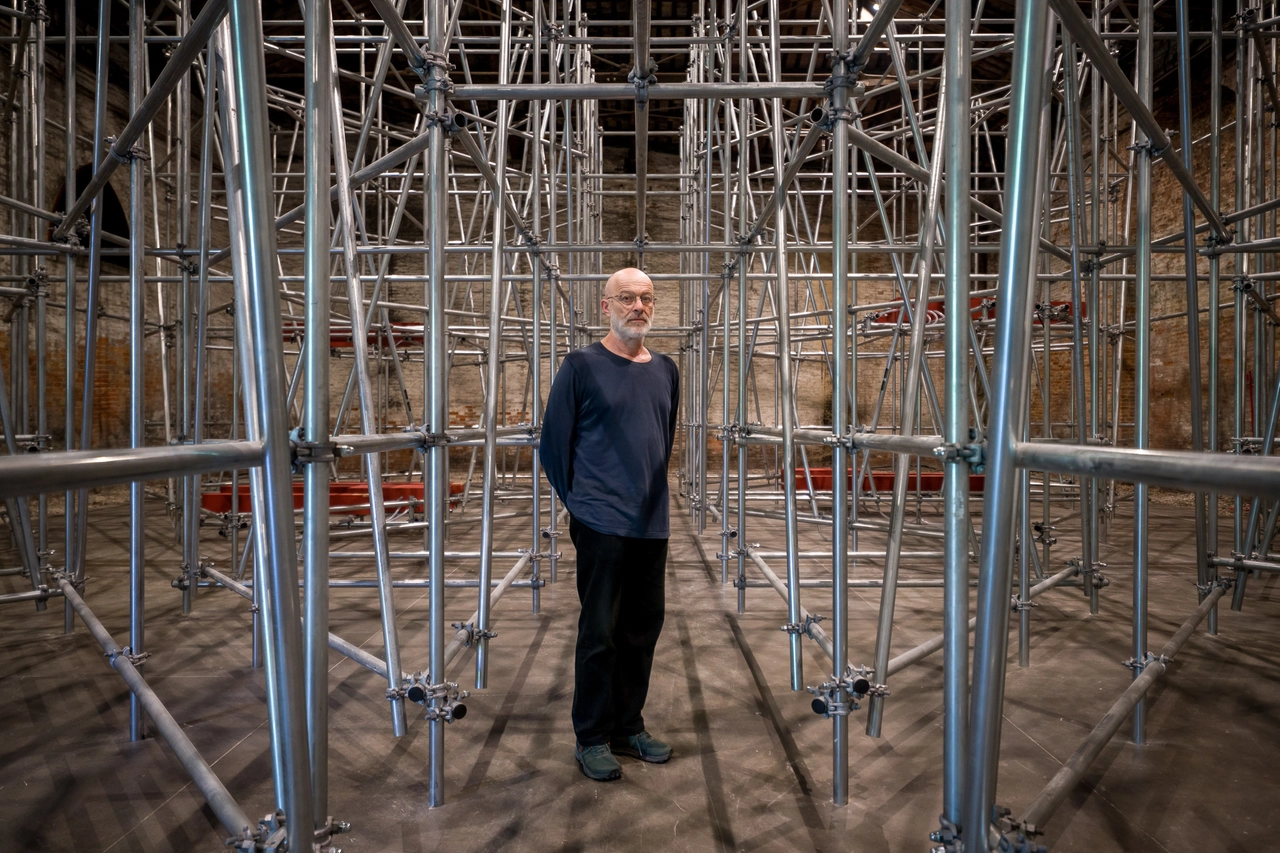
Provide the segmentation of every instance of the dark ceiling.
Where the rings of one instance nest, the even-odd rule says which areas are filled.
[[[600,82],[624,82],[634,63],[629,45],[606,42],[631,37],[632,0],[580,0],[584,25],[567,27],[565,35],[598,39],[591,62]],[[1176,126],[1177,42],[1159,37],[1155,43],[1155,110],[1168,127]],[[693,18],[703,4],[692,0],[658,0],[652,3],[653,38],[691,36]],[[497,79],[497,53],[494,46],[453,53],[454,79],[484,82]],[[267,34],[301,36],[299,0],[263,0]],[[496,34],[503,6],[494,0],[468,0],[461,16],[465,34]],[[652,104],[650,124],[656,148],[671,145],[683,122],[680,103],[658,100]],[[893,88],[858,104],[867,126],[900,121],[901,95]],[[905,0],[897,17],[931,33],[943,33],[943,3]],[[810,52],[784,53],[783,79],[803,79],[813,62],[813,72],[820,80],[830,71],[830,53],[823,49],[815,59]],[[303,66],[298,60],[267,52],[270,84],[301,94]],[[1008,53],[978,59],[973,66],[974,91],[1009,80]],[[599,115],[605,131],[625,133],[635,128],[631,101],[601,101]],[[685,80],[688,54],[658,45],[653,50],[659,81]],[[984,0],[982,29],[989,32],[1011,32],[1015,0]],[[383,103],[383,122],[407,126],[412,123],[418,107],[411,99],[387,94]],[[822,0],[778,0],[779,19],[812,22],[821,14]],[[333,0],[337,20],[378,20],[370,0]],[[92,0],[74,0],[81,38],[95,34],[100,5]],[[111,83],[123,89],[128,85],[128,53],[124,43],[112,47]],[[861,77],[870,90],[887,81],[888,56],[881,50],[873,58]],[[1208,42],[1193,42],[1192,73],[1198,87],[1208,86]],[[1176,3],[1165,2],[1153,13],[1156,33],[1172,33],[1176,28]],[[171,31],[173,14],[166,0],[146,0],[147,20],[156,15],[165,31]],[[418,80],[398,57],[387,85],[409,90]],[[918,56],[913,49],[903,49],[907,73],[941,62],[938,52]],[[1191,31],[1207,31],[1210,25],[1210,3],[1191,2]],[[121,36],[128,34],[128,12],[121,3],[111,3],[111,33]],[[1136,12],[1135,0],[1119,0],[1112,13],[1113,29],[1123,26]],[[53,1],[48,5],[50,34],[65,32],[65,5]],[[371,74],[371,63],[351,54],[340,54],[339,65],[348,71]],[[1115,57],[1127,72],[1132,70],[1136,42],[1120,41]],[[152,78],[163,68],[168,51],[165,45],[150,45],[148,51]],[[935,77],[912,86],[928,105],[937,92]],[[94,44],[80,42],[77,59],[83,66],[94,67]],[[813,24],[799,23],[781,28],[782,36],[814,35]],[[1229,30],[1236,2],[1225,0],[1224,25]],[[358,103],[357,83],[344,80],[350,103]],[[413,0],[409,17],[422,14],[421,0]],[[196,15],[204,3],[195,3],[191,13]],[[1229,54],[1234,40],[1229,38],[1225,44]],[[1080,6],[1087,13],[1092,3]]]

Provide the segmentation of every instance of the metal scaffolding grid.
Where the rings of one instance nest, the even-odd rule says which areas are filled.
[[[0,492],[28,591],[0,596],[0,604],[65,600],[65,630],[82,620],[131,688],[130,737],[151,726],[171,745],[240,850],[330,843],[325,663],[331,648],[386,678],[391,736],[406,733],[408,701],[423,705],[430,730],[429,805],[444,803],[445,725],[464,716],[466,691],[443,677],[453,660],[474,651],[476,690],[487,686],[495,607],[507,591],[555,583],[563,509],[540,475],[536,453],[542,405],[561,358],[607,331],[594,311],[610,271],[628,263],[649,269],[661,301],[654,337],[677,357],[684,383],[674,479],[698,532],[718,535],[721,576],[744,611],[750,587],[775,588],[787,606],[788,682],[832,722],[832,801],[848,802],[849,715],[865,706],[867,735],[879,737],[892,675],[940,650],[945,657],[940,850],[1033,849],[1044,825],[1127,718],[1145,741],[1144,694],[1225,595],[1240,610],[1251,573],[1280,571],[1273,539],[1280,511],[1276,283],[1276,5],[1079,3],[1073,0],[841,3],[688,0],[657,20],[650,4],[398,2],[280,7],[239,0],[122,4],[81,23],[73,1],[0,9],[5,72],[0,296],[7,304],[7,369],[0,372]],[[145,682],[145,484],[159,485],[185,556],[175,584],[189,613],[201,591],[221,586],[251,601],[255,660],[266,668],[276,804],[288,822],[251,823]],[[1132,684],[1041,794],[1015,818],[995,806],[1005,671],[1015,613],[1020,665],[1029,665],[1031,599],[1056,587],[1080,588],[1096,614],[1107,582],[1097,555],[1122,500],[1134,502]],[[1159,654],[1149,648],[1146,612],[1148,508],[1153,485],[1195,494],[1197,607]],[[130,483],[130,638],[121,647],[85,604],[90,488]],[[99,419],[99,342],[128,328],[128,448],[107,449]],[[376,588],[384,638],[380,658],[328,632],[329,588]],[[941,586],[944,633],[895,657],[892,636],[897,588]],[[1187,329],[1187,406],[1152,397],[1152,329]],[[430,649],[419,669],[401,662],[393,590],[430,590]],[[858,585],[881,589],[877,633],[850,646],[847,590]],[[1193,136],[1192,69],[1209,56],[1208,135]],[[1152,415],[1190,421],[1188,447],[1153,449]],[[1185,284],[1185,310],[1153,317],[1153,284]],[[475,614],[451,626],[444,612],[446,588],[475,590]],[[1157,234],[1153,200],[1182,201],[1181,231]],[[448,527],[479,522],[478,551],[449,550]],[[1177,134],[1160,126],[1155,86],[1176,92]],[[807,636],[831,665],[809,684],[801,666]],[[128,174],[124,230],[110,221],[118,171]],[[1223,63],[1235,64],[1234,119],[1223,124]],[[62,112],[49,91],[47,53],[62,60]],[[498,528],[526,530],[528,548],[495,550]],[[127,108],[110,99],[122,56],[129,75]],[[942,582],[901,572],[919,559],[944,568]],[[803,551],[800,527],[822,530],[829,550]],[[1065,556],[1052,531],[1069,526],[1081,545]],[[1219,530],[1219,498],[1234,501],[1232,531]],[[48,365],[59,335],[67,358],[61,380]],[[329,577],[334,561],[358,564],[364,576]],[[425,567],[425,578],[392,578],[400,563]],[[850,580],[851,565],[878,568],[880,580]],[[63,553],[50,550],[61,501]],[[94,56],[91,94],[78,75]]]

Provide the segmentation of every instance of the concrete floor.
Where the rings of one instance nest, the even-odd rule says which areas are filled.
[[[496,608],[490,688],[467,699],[470,714],[446,731],[446,806],[426,809],[427,726],[417,714],[399,741],[389,734],[384,682],[334,653],[331,672],[331,813],[353,825],[339,843],[347,851],[809,851],[925,851],[941,806],[941,661],[938,655],[892,679],[882,739],[864,737],[865,710],[851,718],[851,803],[838,809],[830,803],[830,723],[811,713],[808,694],[788,691],[782,600],[769,589],[749,589],[746,615],[737,615],[735,590],[719,584],[718,534],[699,538],[678,507],[668,581],[668,618],[658,651],[646,720],[653,731],[674,743],[677,756],[665,767],[627,761],[621,782],[593,784],[576,771],[569,714],[576,605],[569,537],[559,583],[543,590],[541,614],[531,614],[529,590],[513,590]],[[1273,846],[1280,819],[1280,593],[1273,577],[1252,580],[1244,613],[1222,610],[1220,636],[1197,632],[1154,693],[1147,746],[1114,741],[1049,825],[1046,843],[1055,851],[1253,851]],[[71,636],[62,634],[62,605],[55,600],[45,614],[11,604],[0,622],[0,851],[219,851],[224,835],[162,740],[127,741],[128,694],[82,626]],[[251,667],[248,603],[224,590],[202,591],[189,617],[169,583],[180,561],[170,525],[158,503],[149,519],[147,676],[248,814],[270,811],[271,787],[262,672]],[[1104,553],[1112,580],[1096,618],[1078,589],[1052,590],[1034,610],[1031,667],[1019,669],[1013,632],[998,801],[1020,813],[1127,684],[1130,635],[1129,521],[1119,518]],[[1150,644],[1157,650],[1194,607],[1190,508],[1154,507]],[[127,516],[122,507],[94,512],[87,600],[121,643],[126,636]],[[381,645],[373,590],[334,590],[331,629],[377,654]],[[902,651],[940,631],[940,589],[904,589],[900,591],[893,648]],[[426,649],[426,590],[399,590],[396,596],[405,669],[423,669]],[[878,590],[851,593],[852,657],[870,662]],[[780,550],[781,536],[774,523],[753,519],[749,541]],[[474,592],[450,589],[448,618],[461,621],[474,609]],[[806,683],[820,683],[827,668],[811,643],[805,658]],[[914,560],[903,576],[938,577],[937,560]],[[806,590],[810,610],[830,613],[829,591]],[[526,546],[527,524],[520,522],[498,547]],[[335,576],[369,576],[367,567],[335,562]],[[454,545],[476,538],[479,525],[457,524]],[[450,677],[468,685],[471,657],[456,662]],[[822,530],[805,526],[803,548],[821,548]],[[877,578],[879,562],[857,565],[854,577]],[[1071,554],[1063,522],[1054,564]],[[877,534],[863,534],[860,548],[882,547]],[[907,548],[935,548],[938,541],[912,538]],[[422,569],[401,564],[397,577],[422,576]],[[210,553],[227,547],[206,527]],[[6,577],[0,591],[19,591],[21,578]],[[818,578],[823,565],[809,560],[804,574]]]

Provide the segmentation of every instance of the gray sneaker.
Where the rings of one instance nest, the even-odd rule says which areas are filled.
[[[600,745],[584,748],[579,744],[575,744],[575,758],[578,763],[583,774],[594,781],[609,781],[621,778],[622,772],[621,766],[612,753],[608,745]]]
[[[672,754],[672,747],[645,731],[633,736],[617,736],[611,739],[610,747],[613,753],[639,759],[646,762],[659,764],[668,762]]]

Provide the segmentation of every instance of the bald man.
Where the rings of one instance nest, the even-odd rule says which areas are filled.
[[[646,273],[630,267],[614,273],[607,281],[600,307],[611,328],[601,341],[566,355],[549,395],[541,432],[540,456],[546,476],[570,513],[570,534],[577,552],[576,579],[581,608],[575,657],[575,686],[572,717],[576,738],[575,758],[585,776],[604,782],[622,777],[618,754],[653,763],[666,763],[672,748],[646,732],[643,716],[655,648],[664,620],[664,580],[669,530],[668,466],[677,424],[680,379],[673,359],[644,347],[654,312],[654,286]]]

